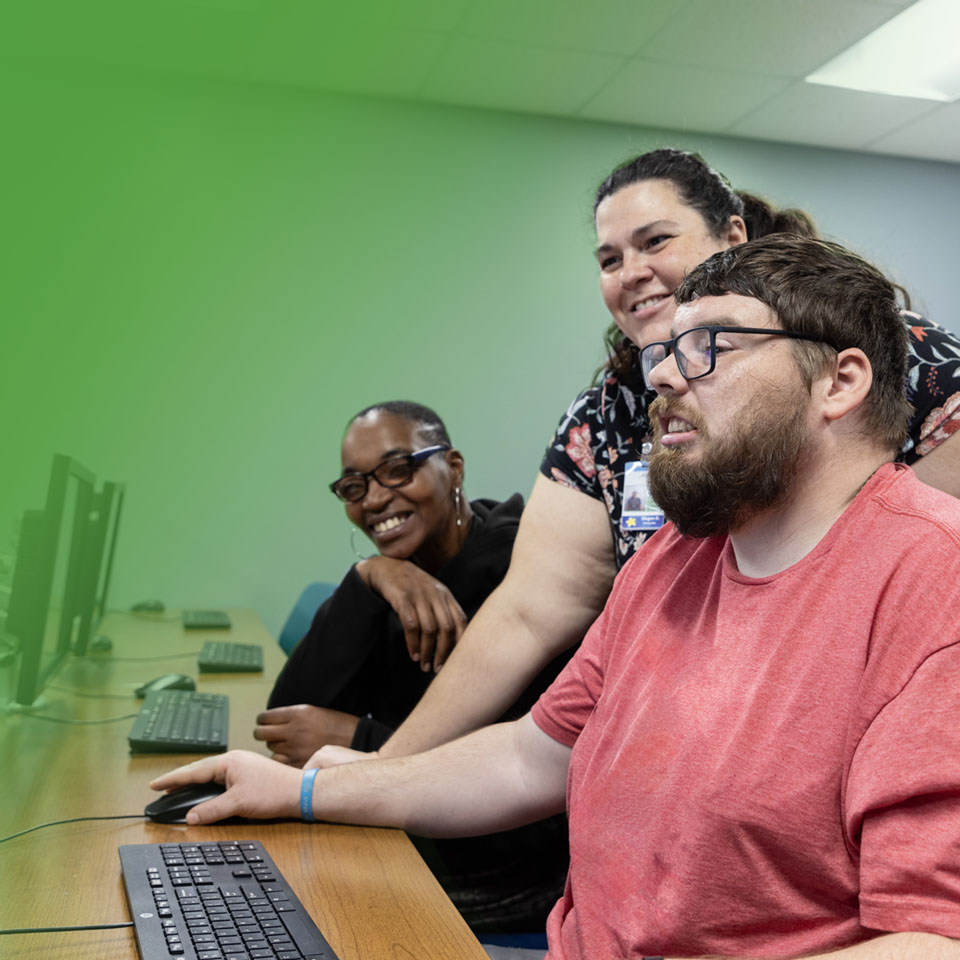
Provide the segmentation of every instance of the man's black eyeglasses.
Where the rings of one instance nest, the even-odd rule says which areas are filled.
[[[718,325],[709,325],[690,329],[680,334],[672,340],[650,343],[640,351],[640,363],[644,385],[648,390],[653,389],[650,379],[651,371],[672,353],[675,355],[679,371],[688,382],[707,376],[715,370],[717,356],[716,337],[718,333],[759,334],[826,343],[822,338],[815,335],[779,329]]]
[[[349,473],[330,484],[330,490],[344,502],[355,502],[361,500],[367,494],[370,477],[374,477],[381,486],[389,488],[401,487],[411,480],[418,465],[433,454],[452,449],[449,445],[440,444],[427,447],[409,454],[389,458],[376,466],[373,470],[363,473]]]

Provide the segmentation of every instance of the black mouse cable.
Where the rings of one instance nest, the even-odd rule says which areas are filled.
[[[144,813],[124,815],[96,816],[90,816],[71,818],[59,820],[38,824],[26,829],[8,836],[0,838],[0,844],[40,829],[52,826],[78,822],[124,819],[144,819]]]
[[[135,719],[139,716],[139,713],[129,714],[116,717],[88,720],[74,720],[49,716],[37,713],[25,712],[19,715],[27,718],[68,725],[98,725],[119,722],[124,720]]]
[[[51,927],[23,928],[15,929],[0,929],[0,935],[9,935],[64,932],[105,930],[127,928],[135,926],[133,921],[90,925],[82,925]]]

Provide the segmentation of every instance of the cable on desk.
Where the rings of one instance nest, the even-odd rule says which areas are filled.
[[[78,697],[92,699],[113,699],[129,701],[133,692],[126,694],[92,693],[51,684],[47,684],[45,689],[63,692]]]
[[[23,934],[76,931],[85,931],[115,929],[125,928],[134,926],[133,921],[126,922],[92,925],[86,925],[9,929],[0,929],[0,935]]]
[[[109,662],[146,662],[167,660],[180,659],[188,657],[198,657],[200,652],[198,650],[175,654],[171,654],[147,657],[121,657],[110,655]]]
[[[136,719],[140,714],[130,714],[117,717],[89,720],[75,720],[53,717],[35,713],[25,712],[19,715],[27,718],[68,725],[98,725],[112,723],[130,719]]]
[[[125,819],[144,819],[144,813],[130,815],[91,816],[72,818],[48,822],[39,824],[14,834],[0,838],[0,844],[5,842],[46,827],[76,822],[106,820]]]

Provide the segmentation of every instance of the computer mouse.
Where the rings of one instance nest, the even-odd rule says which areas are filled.
[[[144,815],[154,821],[162,823],[184,823],[186,814],[192,807],[218,796],[226,791],[225,785],[212,781],[204,783],[188,785],[161,796],[147,805],[144,810]]]
[[[156,691],[169,689],[178,690],[196,690],[195,681],[188,675],[172,673],[154,679],[142,685],[135,692],[137,697],[142,699],[149,693]]]
[[[98,635],[90,642],[90,650],[94,652],[108,652],[112,650],[113,644],[110,637],[103,635]]]
[[[131,612],[138,613],[162,613],[166,610],[163,602],[158,600],[148,600],[135,603],[131,607]]]

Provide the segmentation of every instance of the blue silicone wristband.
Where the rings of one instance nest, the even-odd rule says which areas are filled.
[[[301,816],[304,821],[311,823],[315,822],[315,818],[312,810],[312,801],[314,781],[319,768],[314,768],[304,772],[301,785],[300,800],[300,804]]]

